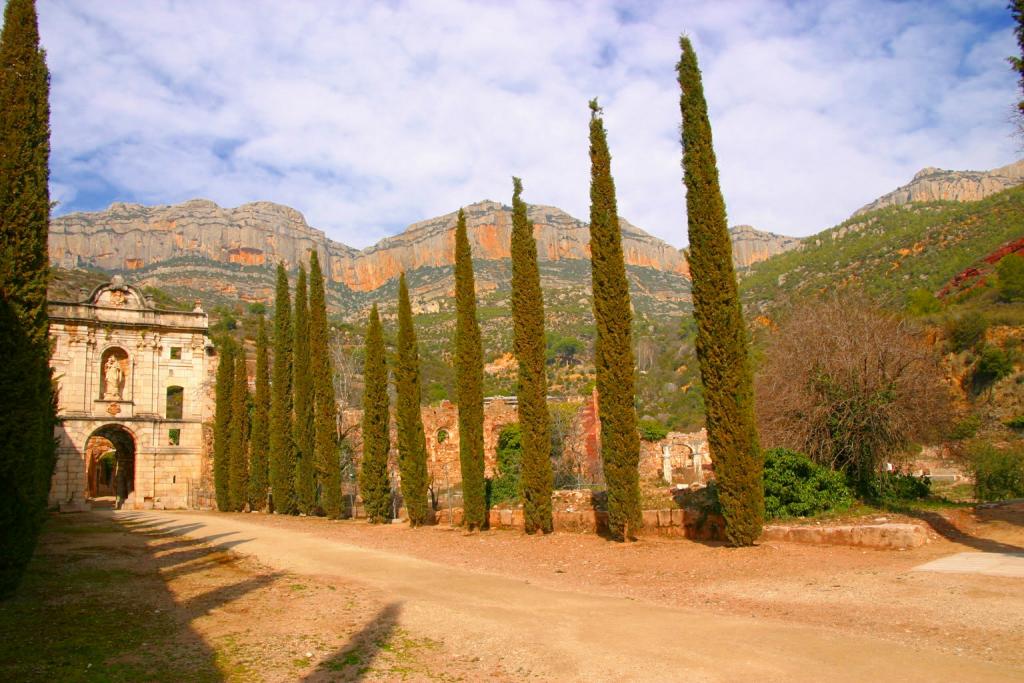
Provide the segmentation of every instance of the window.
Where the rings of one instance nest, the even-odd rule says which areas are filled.
[[[436,440],[438,444],[444,443],[448,439],[449,433],[444,429],[437,431]]]
[[[182,348],[180,347],[170,347],[170,359],[175,360],[180,360],[181,356]]]
[[[166,394],[166,415],[167,419],[183,419],[183,387],[179,386],[168,386]]]
[[[168,445],[172,446],[176,446],[180,445],[180,428],[177,428],[168,430]]]

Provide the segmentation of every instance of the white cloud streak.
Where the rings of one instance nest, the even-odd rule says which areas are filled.
[[[484,198],[510,202],[512,174],[523,176],[528,201],[556,205],[585,220],[589,212],[588,99],[597,95],[604,105],[622,216],[678,247],[687,241],[680,167],[678,90],[673,73],[681,31],[693,37],[701,61],[730,221],[798,236],[825,229],[926,166],[985,169],[1011,162],[1018,149],[1009,116],[1018,91],[1005,59],[1016,47],[1002,2],[671,2],[343,2],[49,0],[40,4],[42,36],[52,74],[53,190],[64,211],[102,208],[109,200],[167,203],[202,196],[227,206],[264,199],[294,206],[333,238],[356,247],[368,245],[408,224]]]

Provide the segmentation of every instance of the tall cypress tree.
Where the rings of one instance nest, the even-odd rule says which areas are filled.
[[[609,531],[616,539],[630,539],[642,524],[639,488],[639,433],[634,405],[635,389],[635,364],[632,345],[632,318],[628,283],[626,275],[614,183],[611,172],[611,159],[600,109],[596,99],[590,102],[591,113],[590,130],[591,185],[590,234],[591,238],[593,302],[597,333],[595,348],[596,383],[599,399],[602,457],[608,493]]]
[[[552,531],[552,505],[553,477],[550,459],[551,440],[549,415],[547,403],[546,350],[544,324],[544,307],[533,227],[527,216],[527,205],[521,200],[522,184],[520,178],[513,178],[514,187],[511,244],[512,272],[512,307],[515,355],[518,362],[518,412],[522,443],[521,483],[524,511],[525,529],[527,533]]]
[[[250,442],[249,486],[249,501],[252,510],[266,510],[269,484],[268,475],[269,438],[270,386],[268,348],[269,344],[264,316],[259,317],[256,351],[255,385]]]
[[[337,438],[337,407],[335,399],[327,319],[325,283],[317,251],[313,250],[310,257],[309,296],[310,320],[310,347],[311,371],[314,395],[314,435],[315,461],[322,488],[322,504],[327,517],[340,518],[342,506],[340,456]]]
[[[247,379],[246,360],[244,348],[239,348],[234,359],[234,373],[232,388],[229,458],[229,508],[234,511],[242,511],[248,498],[248,449],[249,415],[248,407],[249,395]]]
[[[401,489],[411,526],[418,526],[427,523],[432,516],[428,500],[428,491],[425,436],[421,411],[421,392],[418,350],[407,284],[404,271],[399,279],[397,356],[393,374],[396,387],[396,412]]]
[[[44,515],[56,454],[53,434],[55,414],[45,293],[49,275],[47,245],[50,206],[48,190],[49,131],[49,76],[39,38],[35,3],[31,0],[7,0],[0,42],[0,359],[0,484],[0,598],[14,592],[32,555]]]
[[[289,288],[287,274],[282,262],[277,267],[274,331],[274,352],[272,374],[269,445],[270,449],[269,474],[274,512],[293,515],[297,509],[295,494],[295,460],[292,429],[292,326]]]
[[[696,347],[704,390],[705,417],[710,451],[715,463],[715,472],[728,540],[735,545],[751,545],[761,533],[763,522],[763,460],[757,438],[751,373],[745,329],[734,270],[724,202],[720,189],[710,123],[696,56],[688,38],[680,37],[681,57],[676,67],[681,96],[683,162],[689,233],[689,256],[695,317],[698,329]]]
[[[220,351],[216,377],[215,402],[213,472],[216,503],[219,511],[227,511],[231,510],[229,489],[230,469],[230,448],[231,444],[235,346],[230,337],[224,336],[219,343]]]
[[[299,511],[310,515],[316,506],[314,472],[313,389],[310,371],[309,305],[307,295],[306,269],[300,265],[293,307],[294,316],[293,341],[294,440],[296,451],[296,489]]]
[[[386,355],[381,324],[375,303],[371,311],[365,342],[363,416],[362,428],[363,456],[360,478],[360,486],[367,519],[372,523],[385,522],[390,518],[391,496],[388,472],[389,438],[389,400],[388,396]]]
[[[483,428],[483,367],[482,344],[476,312],[476,295],[472,259],[464,212],[459,209],[455,240],[455,273],[457,318],[456,337],[456,371],[459,433],[460,431],[460,463],[462,477],[465,525],[471,530],[483,528],[486,522]]]

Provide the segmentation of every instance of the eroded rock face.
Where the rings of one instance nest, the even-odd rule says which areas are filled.
[[[988,171],[953,171],[930,167],[923,169],[917,173],[909,183],[877,199],[855,212],[855,216],[875,209],[915,202],[946,200],[963,202],[976,201],[1020,184],[1024,181],[1024,160]]]
[[[732,244],[734,265],[738,268],[748,268],[754,264],[768,259],[775,255],[794,249],[800,246],[802,242],[799,238],[779,235],[772,233],[758,230],[749,225],[738,225],[729,229]]]

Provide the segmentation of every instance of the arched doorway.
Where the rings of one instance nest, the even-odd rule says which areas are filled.
[[[135,488],[135,475],[136,453],[135,440],[131,432],[120,424],[108,424],[94,431],[86,442],[85,450],[88,468],[89,497],[93,499],[112,498],[115,508],[120,508]]]

